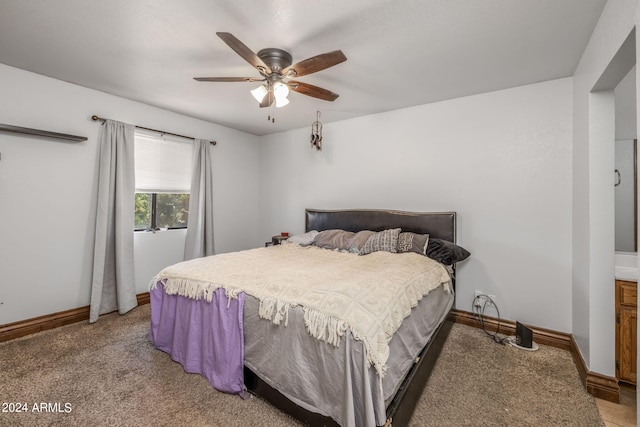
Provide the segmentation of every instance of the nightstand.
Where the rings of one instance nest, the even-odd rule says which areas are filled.
[[[283,232],[283,234],[275,236],[272,237],[272,244],[274,245],[278,245],[289,238],[289,237],[288,233],[284,234]]]

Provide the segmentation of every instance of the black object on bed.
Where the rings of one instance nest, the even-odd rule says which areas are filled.
[[[402,230],[422,234],[428,234],[432,237],[452,242],[456,242],[456,212],[434,213],[421,213],[387,210],[325,210],[307,209],[305,213],[305,231],[316,230],[340,229],[355,232],[363,230],[379,231],[392,228],[402,228]],[[453,322],[448,315],[420,353],[418,360],[408,373],[394,397],[387,406],[387,419],[385,426],[403,426],[408,424],[430,374],[451,329]],[[307,410],[298,406],[263,381],[245,366],[245,385],[250,392],[263,398],[285,412],[312,426],[338,426],[333,419]]]

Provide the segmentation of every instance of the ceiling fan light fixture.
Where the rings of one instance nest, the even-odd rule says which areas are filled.
[[[288,86],[281,82],[276,82],[273,86],[274,98],[275,96],[276,100],[281,99],[286,99],[289,93],[289,89]]]
[[[285,106],[290,102],[286,97],[282,97],[280,98],[276,97],[275,100],[276,108],[284,107]]]
[[[250,91],[252,95],[256,100],[258,103],[262,103],[263,99],[264,99],[268,92],[267,88],[263,85],[260,86]]]
[[[289,93],[289,89],[287,85],[281,82],[276,82],[273,86],[273,95],[275,99],[276,108],[280,108],[285,106],[290,102],[287,98]]]

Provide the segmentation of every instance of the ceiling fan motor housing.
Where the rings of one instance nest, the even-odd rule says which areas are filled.
[[[287,52],[281,49],[275,48],[266,48],[261,50],[257,53],[258,57],[274,72],[281,73],[281,71],[292,64],[292,56]]]

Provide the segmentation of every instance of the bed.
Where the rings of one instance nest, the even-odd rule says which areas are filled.
[[[155,346],[183,364],[186,371],[201,373],[218,390],[242,395],[245,389],[309,425],[407,425],[452,324],[449,313],[454,301],[455,261],[447,267],[419,255],[395,256],[381,251],[362,256],[312,247],[299,248],[290,243],[277,246],[214,256],[216,268],[202,261],[180,263],[158,275],[151,284],[151,337]],[[305,232],[333,230],[355,233],[365,230],[380,235],[392,230],[428,235],[430,240],[456,241],[456,213],[420,213],[380,210],[328,210],[306,209],[305,214]],[[406,276],[411,284],[401,297],[379,298],[396,285],[384,285],[397,274]],[[348,292],[341,283],[343,263],[345,270],[367,271],[359,289],[350,277]],[[385,311],[379,326],[369,328],[363,320],[372,311]],[[388,274],[378,272],[401,259],[408,263],[400,273]],[[242,274],[236,274],[239,265],[247,266],[244,270],[256,269],[259,279],[254,284]],[[262,291],[271,285],[287,295],[273,298]],[[353,307],[356,301],[356,316],[342,310],[343,305]],[[338,298],[337,293],[348,294],[345,302]],[[214,375],[206,370],[212,366],[219,371]],[[282,258],[296,261],[277,264]],[[375,283],[370,296],[367,285]],[[428,282],[421,278],[427,275],[434,276]],[[312,305],[321,299],[325,305]]]

